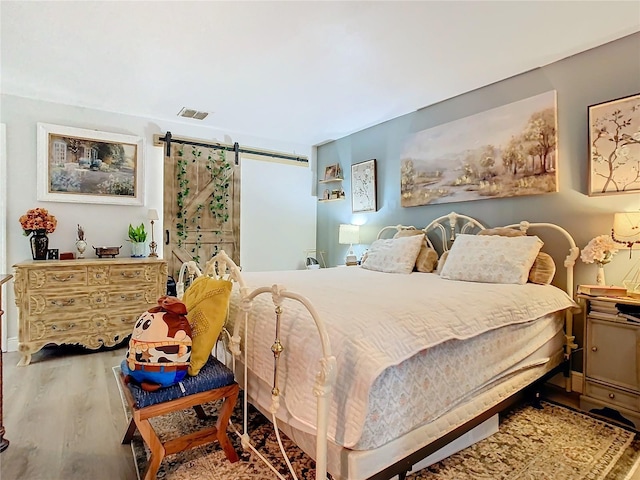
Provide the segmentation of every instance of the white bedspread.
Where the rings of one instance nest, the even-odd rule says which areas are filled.
[[[386,369],[425,349],[451,339],[466,339],[503,326],[526,322],[575,305],[566,293],[552,286],[485,284],[445,280],[434,274],[415,273],[408,275],[381,273],[354,267],[328,269],[251,273],[243,272],[244,280],[253,288],[279,284],[310,299],[327,326],[332,349],[337,361],[337,380],[330,408],[329,437],[335,442],[349,448],[354,446],[360,438],[367,413],[369,392],[377,377]],[[316,401],[312,391],[321,351],[317,331],[306,309],[295,301],[285,303],[281,336],[285,351],[281,360],[280,385],[288,413],[312,432],[315,424]],[[248,356],[249,368],[265,382],[271,383],[273,378],[273,358],[270,349],[275,333],[274,309],[270,295],[264,294],[255,300],[249,325]],[[236,291],[230,313],[232,322],[238,312]]]

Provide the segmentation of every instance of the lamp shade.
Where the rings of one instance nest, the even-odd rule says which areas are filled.
[[[346,244],[350,245],[353,244],[357,244],[360,242],[359,235],[359,226],[355,225],[345,224],[340,224],[339,229],[339,244]]]
[[[636,212],[630,212],[614,213],[614,222],[612,232],[612,236],[613,240],[619,243],[625,244],[630,248],[636,243],[640,244],[640,211]]]
[[[147,218],[154,221],[159,219],[158,213],[156,209],[149,209],[148,212]]]

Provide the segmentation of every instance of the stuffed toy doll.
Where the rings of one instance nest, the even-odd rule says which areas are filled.
[[[121,366],[122,372],[126,375],[125,382],[133,380],[139,384],[144,390],[152,391],[178,383],[186,376],[190,362],[192,343],[192,332],[186,316],[187,312],[186,306],[176,297],[164,296],[158,299],[158,306],[151,308],[140,316],[134,327],[126,357]]]

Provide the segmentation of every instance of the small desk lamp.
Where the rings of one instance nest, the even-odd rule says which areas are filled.
[[[635,212],[629,212],[615,213],[613,226],[611,236],[615,242],[625,244],[629,249],[630,259],[634,244],[640,244],[640,211]],[[631,297],[640,297],[640,261],[624,276],[623,284],[627,289]]]
[[[346,244],[350,245],[349,250],[345,259],[346,265],[357,265],[357,258],[353,251],[353,243],[357,244],[360,242],[359,235],[359,225],[340,224],[339,229],[339,244]]]
[[[157,245],[154,239],[154,222],[159,219],[158,213],[156,209],[148,209],[148,218],[151,224],[151,236],[152,240],[150,244],[150,250],[149,257],[158,257],[158,254],[156,253]]]

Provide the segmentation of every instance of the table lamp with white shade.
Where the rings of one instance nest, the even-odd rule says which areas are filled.
[[[357,265],[357,258],[353,250],[353,244],[357,244],[360,242],[359,235],[359,225],[343,224],[339,224],[339,244],[350,245],[349,250],[345,258],[345,264],[350,266],[351,265]]]
[[[151,238],[152,240],[150,244],[150,250],[149,257],[158,257],[157,251],[157,245],[154,239],[154,222],[159,219],[158,213],[156,209],[149,209],[147,217],[150,221],[151,225]]]

